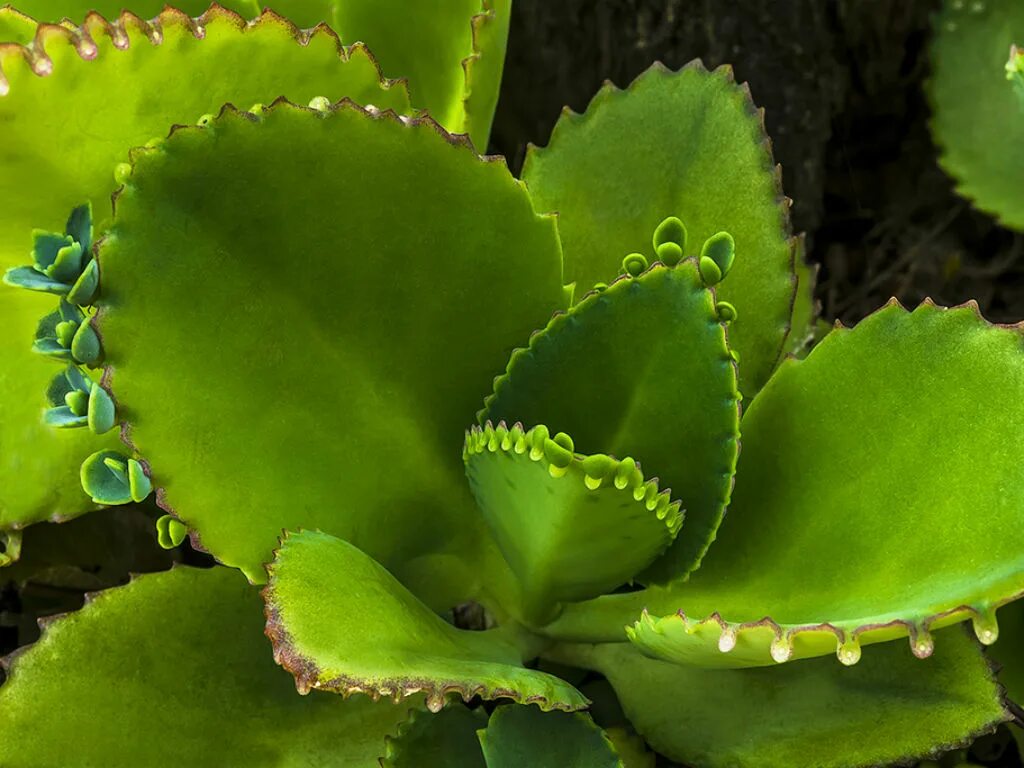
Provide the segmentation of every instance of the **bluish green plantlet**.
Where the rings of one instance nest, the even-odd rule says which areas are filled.
[[[706,240],[702,247],[699,260],[700,273],[706,285],[713,286],[722,281],[732,267],[735,257],[735,243],[732,236],[727,232],[719,232]]]
[[[77,288],[76,296],[80,298],[87,292],[88,284],[77,285],[90,261],[88,255],[92,246],[92,225],[91,204],[87,203],[74,209],[68,218],[63,235],[38,229],[32,232],[32,266],[8,269],[3,280],[8,285],[65,296]]]
[[[71,349],[73,338],[79,327],[85,320],[85,316],[81,309],[62,297],[57,311],[51,313],[41,320],[37,328],[32,348],[35,352],[62,362],[68,362],[73,359]]]
[[[88,318],[77,327],[71,340],[70,350],[74,361],[93,367],[98,365],[102,359],[102,349],[99,337],[94,328],[92,318]]]
[[[102,451],[92,455],[83,462],[81,469],[81,479],[83,487],[96,503],[104,505],[118,505],[144,501],[152,491],[151,481],[140,462],[114,451]]]
[[[159,545],[165,549],[172,549],[178,546],[184,541],[188,534],[188,528],[180,521],[170,515],[162,515],[156,522],[156,527]]]

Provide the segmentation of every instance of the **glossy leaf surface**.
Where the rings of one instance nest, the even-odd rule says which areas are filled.
[[[612,744],[602,730],[596,726],[590,716],[584,713],[553,712],[545,713],[534,707],[507,706],[498,708],[492,715],[486,730],[480,732],[479,736],[488,768],[519,768],[526,765],[535,768],[623,768],[623,764],[615,752]]]
[[[1007,226],[1024,231],[1024,198],[1020,190],[1020,180],[1024,173],[1024,94],[1008,81],[1006,67],[1011,45],[1024,42],[1024,5],[1014,0],[985,0],[981,2],[963,2],[944,0],[942,11],[936,16],[931,47],[932,76],[928,89],[932,105],[932,132],[941,149],[940,164],[957,181],[957,191],[981,210],[993,215]]]
[[[346,697],[356,692],[398,699],[425,692],[429,709],[439,711],[448,695],[460,696],[467,701],[476,695],[485,700],[507,698],[549,709],[576,710],[589,702],[569,684],[549,674],[522,667],[518,648],[497,630],[471,631],[454,628],[432,612],[379,564],[351,544],[323,533],[288,534],[269,569],[270,577],[265,593],[268,635],[273,642],[275,659],[295,676],[298,689],[304,693],[314,688],[339,693]]]
[[[625,644],[601,645],[588,655],[591,662],[610,679],[631,722],[655,750],[676,761],[700,768],[787,768],[813,765],[819,768],[854,768],[892,763],[963,745],[1007,719],[994,678],[975,641],[955,627],[942,632],[934,658],[921,663],[901,644],[885,644],[867,649],[860,665],[848,669],[829,659],[817,659],[774,668],[731,670],[706,670],[649,659]]]
[[[429,120],[406,124],[389,114],[370,115],[349,104],[321,114],[281,103],[258,119],[229,110],[210,127],[177,131],[160,150],[138,154],[131,182],[119,197],[113,234],[100,249],[102,306],[99,324],[118,402],[131,424],[133,444],[149,462],[163,503],[199,534],[206,549],[257,581],[282,528],[316,527],[352,540],[415,589],[443,592],[430,602],[441,611],[466,598],[470,576],[438,580],[434,554],[481,554],[483,527],[466,484],[460,452],[466,422],[512,347],[563,303],[559,247],[552,218],[536,215],[524,190],[500,162],[484,161]],[[262,186],[272,177],[275,194]],[[185,296],[192,310],[179,312]]]
[[[696,246],[717,232],[727,230],[736,239],[736,263],[719,294],[740,312],[729,336],[741,359],[741,389],[750,397],[763,385],[780,354],[787,331],[796,283],[793,271],[793,245],[789,231],[788,208],[764,130],[761,113],[754,107],[748,89],[736,85],[727,67],[710,73],[697,62],[673,73],[656,64],[622,92],[610,84],[601,90],[582,116],[567,111],[556,126],[548,147],[530,151],[522,173],[539,208],[559,211],[559,228],[565,251],[567,282],[576,281],[578,294],[615,277],[624,254],[642,250],[652,262],[650,233],[667,215],[682,218]],[[683,256],[695,254],[692,247]]]
[[[836,652],[845,663],[856,663],[863,644],[910,635],[912,648],[923,658],[932,651],[930,630],[971,617],[980,639],[994,641],[992,609],[1024,591],[1024,532],[1018,522],[1024,491],[1014,435],[1024,428],[1024,351],[1019,329],[989,326],[971,305],[947,310],[925,303],[912,313],[893,303],[851,328],[835,330],[802,361],[785,364],[745,414],[736,488],[727,520],[701,569],[679,588],[603,598],[591,606],[608,626],[621,625],[624,613],[649,610],[629,632],[645,652],[684,663],[712,666],[747,666]]]
[[[573,453],[566,435],[552,437],[544,426],[524,432],[519,424],[510,429],[503,424],[473,429],[467,436],[464,455],[469,483],[481,511],[504,556],[521,582],[529,618],[540,624],[553,616],[559,602],[589,599],[624,584],[670,545],[682,522],[679,506],[655,481],[647,481],[633,460],[619,461],[602,454],[582,456]]]
[[[365,696],[345,701],[331,696],[297,697],[289,677],[272,663],[269,645],[262,635],[259,595],[238,572],[223,568],[204,570],[180,568],[167,572],[139,577],[127,586],[100,593],[80,611],[48,623],[41,640],[16,657],[10,678],[0,690],[0,761],[10,768],[102,765],[111,768],[160,768],[176,762],[200,768],[230,765],[276,768],[374,766],[386,739],[414,703],[373,702]]]
[[[694,260],[688,259],[671,268],[657,265],[637,278],[622,278],[603,291],[590,293],[566,314],[556,316],[542,332],[531,337],[528,349],[515,352],[505,375],[496,381],[494,394],[487,399],[480,419],[547,425],[553,434],[562,430],[571,436],[581,454],[604,453],[622,459],[632,457],[642,464],[646,478],[659,478],[659,486],[683,504],[685,524],[668,553],[640,578],[660,583],[685,576],[700,560],[717,529],[729,496],[738,451],[739,403],[736,366],[730,355],[726,329],[716,311],[715,293],[704,286]]]

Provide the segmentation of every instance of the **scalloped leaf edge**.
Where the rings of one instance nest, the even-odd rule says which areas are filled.
[[[888,641],[908,635],[912,653],[919,659],[928,658],[935,649],[931,632],[970,619],[977,639],[984,645],[991,645],[999,639],[996,612],[1001,607],[1024,597],[1024,586],[997,598],[980,600],[973,605],[965,603],[915,619],[882,616],[878,619],[846,622],[824,622],[813,624],[781,624],[767,615],[757,621],[729,622],[717,610],[702,619],[691,618],[681,609],[673,613],[655,617],[643,608],[640,618],[625,627],[627,637],[632,642],[642,627],[662,635],[670,622],[681,621],[686,634],[691,635],[706,627],[717,625],[719,632],[718,650],[725,655],[735,649],[745,633],[765,629],[773,635],[769,648],[771,659],[777,663],[785,663],[794,657],[794,641],[801,635],[814,632],[835,634],[836,640],[836,656],[842,664],[853,665],[860,661],[861,645]],[[941,311],[970,310],[986,328],[1008,330],[1024,335],[1024,321],[1012,324],[993,323],[984,317],[976,300],[970,300],[958,305],[947,307],[937,304],[930,298],[924,298],[916,309],[925,307]],[[894,306],[908,315],[912,312],[898,299],[894,297],[860,321],[860,323]],[[847,326],[837,319],[831,333],[849,333],[857,326]],[[788,353],[780,365],[800,365],[804,360]],[[1017,581],[1024,582],[1024,575]]]
[[[300,29],[288,19],[269,9],[250,21],[214,2],[201,16],[192,17],[167,5],[156,17],[146,20],[129,11],[124,11],[112,21],[92,10],[79,26],[66,21],[59,24],[39,22],[33,40],[26,45],[10,42],[0,43],[0,97],[8,95],[10,88],[5,71],[5,65],[26,65],[36,76],[45,77],[54,74],[53,61],[45,50],[49,42],[72,46],[84,61],[93,61],[100,52],[95,40],[99,35],[109,37],[116,51],[125,51],[131,47],[133,31],[155,46],[162,44],[165,27],[177,25],[185,28],[198,40],[205,38],[207,25],[216,24],[230,25],[242,34],[263,26],[275,25],[284,27],[297,45],[305,47],[316,37],[327,37],[333,40],[340,60],[347,63],[354,56],[365,56],[375,69],[382,89],[398,88],[408,94],[408,84],[405,78],[392,79],[384,77],[380,66],[370,49],[361,42],[346,47],[331,27],[322,22],[309,29]],[[33,20],[30,16],[17,12],[26,19]]]

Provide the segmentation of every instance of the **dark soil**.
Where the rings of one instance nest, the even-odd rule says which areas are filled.
[[[581,112],[605,78],[623,87],[656,59],[675,69],[697,57],[710,67],[731,63],[739,81],[749,81],[756,103],[766,109],[766,121],[793,205],[794,227],[808,234],[810,260],[823,266],[818,291],[825,317],[853,323],[893,296],[912,306],[928,295],[943,305],[977,299],[987,317],[997,322],[1024,319],[1024,240],[974,210],[954,193],[951,182],[937,165],[937,151],[930,138],[925,88],[930,18],[937,2],[928,0],[654,0],[516,0],[507,65],[491,150],[506,155],[517,171],[528,142],[545,144],[563,105]]]

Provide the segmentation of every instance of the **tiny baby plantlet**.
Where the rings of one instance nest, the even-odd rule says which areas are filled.
[[[32,450],[25,435],[47,435],[24,486],[78,488],[0,507],[10,537],[27,524],[156,497],[160,545],[176,548],[187,536],[219,564],[143,575],[46,624],[40,641],[11,657],[0,697],[0,764],[9,765],[524,766],[636,768],[663,758],[695,766],[870,766],[936,756],[1012,720],[1012,708],[982,647],[998,641],[997,609],[1013,634],[1024,587],[1023,483],[1013,437],[1024,429],[1024,352],[1019,328],[989,325],[974,307],[886,306],[851,329],[838,327],[807,352],[816,317],[813,272],[803,261],[759,109],[728,69],[652,67],[625,90],[606,84],[583,115],[565,112],[546,148],[531,148],[520,180],[496,157],[483,157],[508,25],[508,3],[482,1],[428,14],[443,62],[411,44],[398,12],[425,13],[416,3],[337,1],[312,14],[337,25],[302,31],[272,12],[214,7],[195,19],[178,11],[36,27],[12,9],[2,16],[22,38],[0,48],[6,90],[0,109],[27,152],[0,158],[5,173],[27,185],[0,191],[18,217],[0,236],[7,271],[2,310],[22,337],[2,382],[19,409],[3,413],[5,457]],[[69,92],[101,94],[120,82],[100,131],[48,118]],[[144,89],[170,65],[194,78],[211,78],[211,94],[170,84],[156,101]],[[471,603],[486,617],[474,631],[446,616]],[[67,173],[38,175],[59,145]],[[1015,653],[1008,650],[1002,682],[1014,693]]]

